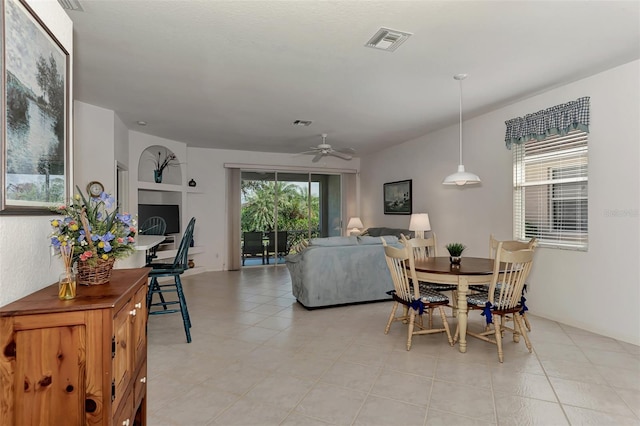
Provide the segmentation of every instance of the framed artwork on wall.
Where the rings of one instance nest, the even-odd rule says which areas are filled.
[[[2,149],[0,153],[0,212],[4,214],[51,214],[50,208],[65,203],[68,197],[70,171],[69,122],[68,114],[69,96],[69,54],[29,6],[23,0],[0,0],[3,4],[2,29],[2,78],[4,115],[2,119]]]
[[[404,180],[384,184],[383,187],[384,214],[407,215],[412,214],[412,180]]]

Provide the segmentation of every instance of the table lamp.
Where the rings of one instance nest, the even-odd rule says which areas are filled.
[[[424,238],[424,231],[430,231],[431,229],[429,218],[428,214],[424,213],[415,213],[417,214],[412,214],[410,219],[409,230],[414,231],[417,238]]]
[[[365,227],[359,217],[351,217],[347,225],[347,230],[350,236],[351,235],[358,235],[361,233],[360,229]]]

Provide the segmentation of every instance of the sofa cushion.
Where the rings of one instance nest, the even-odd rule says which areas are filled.
[[[358,240],[356,236],[343,237],[337,236],[339,237],[314,238],[309,241],[309,246],[314,246],[318,247],[320,246],[324,247],[329,246],[349,246],[358,244]]]
[[[397,237],[389,235],[385,236],[374,237],[372,236],[357,236],[358,240],[361,245],[367,245],[382,244],[382,237],[388,245],[399,242]]]

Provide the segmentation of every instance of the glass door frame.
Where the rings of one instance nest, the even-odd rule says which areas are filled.
[[[339,195],[337,199],[339,203],[338,207],[331,210],[339,212],[338,216],[331,219],[329,213],[328,199],[323,201],[323,192],[328,193],[329,189],[323,187],[323,179],[318,179],[318,220],[318,236],[327,236],[342,235],[344,219],[344,175],[340,172],[328,173],[314,170],[306,171],[290,171],[266,168],[262,169],[240,169],[240,187],[242,192],[242,182],[251,180],[258,181],[262,179],[248,179],[244,177],[249,174],[265,174],[273,177],[274,190],[273,225],[275,253],[273,266],[280,266],[278,259],[278,234],[279,228],[278,221],[280,188],[278,182],[295,182],[300,183],[305,182],[290,179],[280,180],[278,175],[298,175],[306,177],[306,188],[307,196],[306,205],[307,239],[313,238],[314,234],[312,227],[313,212],[312,207],[313,196],[312,191],[312,184],[317,181],[312,176],[326,177],[327,182],[333,177],[339,179]],[[242,214],[244,205],[241,201],[240,216],[240,224],[242,232]],[[265,254],[269,262],[269,251],[265,246]],[[245,195],[241,194],[242,201]],[[332,220],[332,225],[327,221]],[[263,179],[270,182],[270,179]],[[325,180],[324,184],[329,185]]]

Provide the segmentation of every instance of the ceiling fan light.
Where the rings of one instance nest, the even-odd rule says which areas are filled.
[[[472,184],[476,184],[481,182],[480,177],[472,173],[465,171],[464,165],[459,165],[457,172],[450,175],[445,178],[442,183],[445,185],[456,185],[460,186]]]

